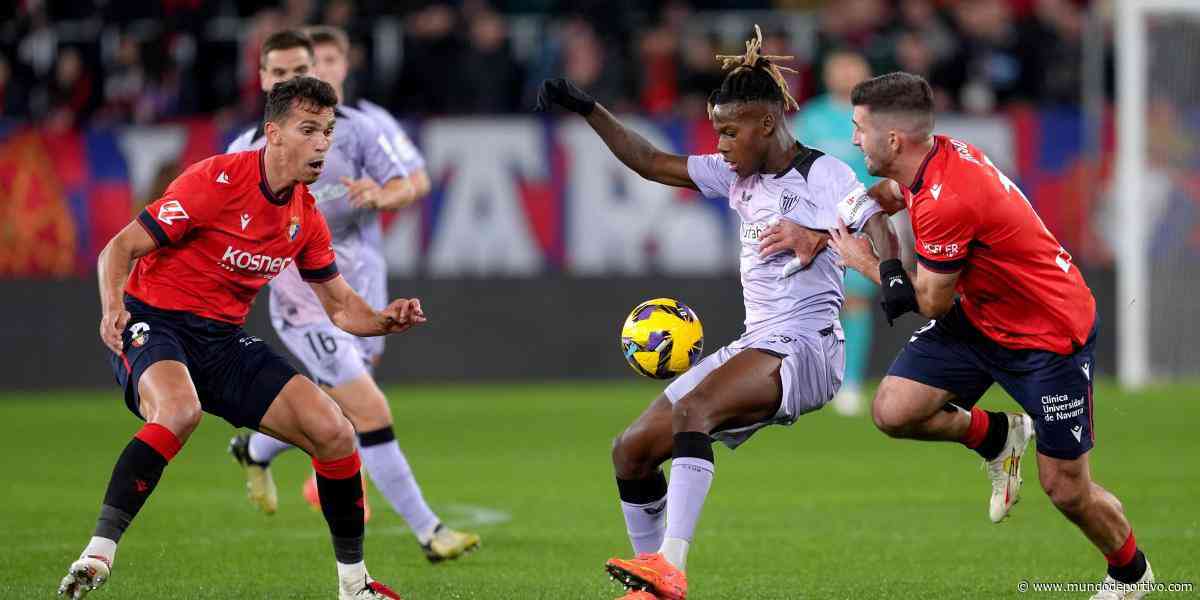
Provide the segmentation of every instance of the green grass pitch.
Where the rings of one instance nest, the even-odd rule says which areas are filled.
[[[975,455],[958,445],[888,440],[866,418],[844,419],[828,410],[804,417],[791,428],[769,428],[735,453],[718,446],[716,476],[688,562],[693,599],[876,598],[1019,598],[1018,581],[1095,581],[1104,575],[1104,560],[1040,492],[1033,461],[1024,463],[1025,493],[1008,521],[995,526],[986,519],[988,483]],[[629,553],[609,463],[610,440],[657,394],[658,386],[636,381],[390,387],[388,391],[397,420],[397,434],[434,509],[451,525],[479,531],[484,548],[458,563],[427,565],[409,532],[374,489],[366,550],[371,573],[410,599],[612,599],[620,594],[601,569],[604,559]],[[257,514],[244,499],[242,475],[224,451],[233,429],[209,415],[173,464],[120,546],[112,579],[94,599],[333,599],[336,594],[332,557],[323,520],[298,495],[309,464],[299,451],[280,457],[274,471],[282,492],[280,512],[271,518]],[[139,424],[124,408],[116,390],[0,395],[0,457],[5,473],[0,490],[0,599],[52,598],[59,578],[86,542],[114,460]],[[1200,583],[1200,480],[1198,476],[1200,385],[1177,385],[1128,396],[1105,384],[1096,390],[1097,449],[1092,454],[1094,477],[1121,498],[1160,581]],[[1016,405],[994,388],[984,405],[1013,409]],[[1047,597],[1084,597],[1088,594],[1045,593]]]

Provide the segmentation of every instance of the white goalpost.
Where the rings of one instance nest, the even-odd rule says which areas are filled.
[[[1200,315],[1191,306],[1200,305],[1197,261],[1189,249],[1188,234],[1174,229],[1172,219],[1186,217],[1178,185],[1200,165],[1200,55],[1200,0],[1117,0],[1115,8],[1116,46],[1117,155],[1113,200],[1116,204],[1117,296],[1116,300],[1118,377],[1123,388],[1138,389],[1156,378],[1194,375],[1200,372],[1200,343],[1195,341]]]

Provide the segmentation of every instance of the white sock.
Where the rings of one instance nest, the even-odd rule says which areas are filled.
[[[93,536],[79,557],[84,558],[88,556],[101,556],[108,560],[110,567],[114,560],[117,547],[117,542],[103,537]]]
[[[666,496],[658,500],[645,504],[633,504],[621,501],[621,506],[627,528],[627,532],[634,550],[635,554],[656,552],[662,543],[665,530]]]
[[[248,453],[252,461],[260,463],[268,464],[277,456],[281,453],[294,447],[290,443],[281,441],[268,435],[258,432],[254,432],[251,436],[248,448]]]
[[[364,561],[360,561],[352,564],[347,564],[336,562],[339,580],[341,587],[345,589],[357,591],[365,587],[369,578]]]
[[[372,481],[388,501],[396,512],[402,516],[421,544],[428,543],[440,522],[426,502],[407,461],[397,442],[393,439],[389,441],[368,446],[361,446],[360,453],[364,466]]]
[[[688,541],[678,538],[666,537],[663,541],[659,553],[663,555],[666,560],[681,571],[686,571],[686,562],[688,550],[690,545]]]
[[[683,569],[686,558],[687,546],[693,538],[695,529],[697,523],[713,478],[715,468],[714,463],[706,459],[689,456],[673,458],[667,496],[667,526],[663,548],[659,550],[678,568]]]

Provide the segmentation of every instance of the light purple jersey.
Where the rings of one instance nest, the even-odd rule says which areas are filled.
[[[378,127],[390,144],[389,150],[394,153],[395,159],[401,163],[407,173],[413,173],[426,167],[425,159],[413,143],[399,122],[384,108],[365,99],[360,99],[356,107],[375,121]],[[367,246],[366,256],[377,274],[377,281],[371,290],[378,296],[368,298],[369,302],[387,302],[386,283],[386,262],[383,249],[383,238],[381,225],[377,220],[373,227],[366,232]],[[382,345],[384,337],[372,338]]]
[[[784,265],[794,256],[791,252],[779,253],[763,259],[758,255],[759,241],[764,231],[781,217],[812,229],[826,231],[835,227],[839,217],[852,229],[858,229],[881,208],[870,198],[850,167],[838,159],[806,147],[782,174],[756,174],[739,179],[719,154],[689,156],[688,175],[706,197],[725,197],[740,217],[741,244],[740,269],[746,314],[744,338],[752,339],[785,324],[813,331],[821,330],[836,322],[843,299],[843,268],[836,265],[838,257],[832,247],[820,253],[807,268],[787,277],[782,277]]]
[[[407,172],[390,149],[390,142],[375,121],[357,109],[340,105],[336,108],[336,123],[332,146],[327,152],[322,172],[317,181],[308,186],[329,226],[340,273],[361,296],[378,309],[387,298],[372,288],[379,286],[379,277],[373,272],[382,268],[371,256],[371,232],[379,227],[378,210],[354,208],[349,201],[348,189],[341,181],[344,176],[353,179],[368,177],[382,186],[392,179],[405,176]],[[270,311],[272,319],[296,326],[327,320],[327,315],[315,294],[301,278],[294,267],[280,273],[270,284]],[[265,143],[261,127],[248,131],[234,140],[226,152],[233,152],[262,147]]]

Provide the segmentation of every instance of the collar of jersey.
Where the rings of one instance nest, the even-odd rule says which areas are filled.
[[[789,164],[775,175],[776,179],[781,178],[788,174],[791,170],[796,169],[798,170],[799,166],[808,157],[812,150],[801,143],[797,141],[795,144],[798,150],[797,154]]]
[[[285,205],[291,200],[292,192],[295,186],[294,184],[278,195],[274,194],[267,182],[265,170],[265,147],[258,152],[260,176],[259,187],[260,191],[267,200],[273,204],[281,206]]]
[[[940,146],[940,141],[938,136],[934,136],[934,145],[924,159],[918,170],[912,186],[909,191],[915,195],[920,191],[923,186],[923,180],[926,168],[938,151]]]

